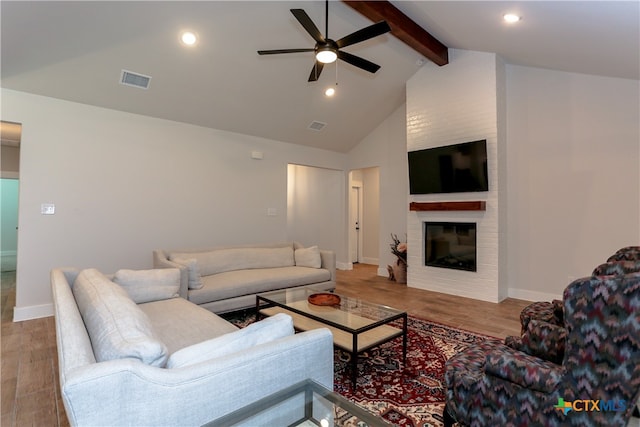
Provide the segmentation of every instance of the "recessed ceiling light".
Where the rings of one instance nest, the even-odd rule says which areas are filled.
[[[503,16],[503,17],[505,21],[509,23],[513,23],[517,22],[521,20],[521,17],[515,14],[509,13],[508,13]]]
[[[329,87],[331,88],[326,89],[325,94],[327,97],[331,97],[334,96],[336,91],[335,90],[333,87]]]
[[[185,45],[190,46],[194,46],[197,42],[197,36],[194,32],[186,31],[182,33],[180,38],[182,43]]]

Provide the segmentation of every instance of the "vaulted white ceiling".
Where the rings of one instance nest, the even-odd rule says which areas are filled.
[[[1,87],[114,109],[346,153],[405,101],[405,82],[420,68],[423,57],[389,33],[344,49],[382,66],[374,76],[345,63],[326,66],[318,82],[306,82],[313,63],[313,53],[259,56],[256,50],[313,47],[314,42],[288,10],[302,7],[324,34],[324,1],[200,1],[190,2],[150,1],[134,2],[116,1],[26,2],[0,1],[1,25]],[[507,63],[620,78],[640,79],[640,1],[506,1],[391,1],[398,8],[450,48],[498,53]],[[329,2],[329,37],[336,39],[371,24],[369,20],[341,2]],[[122,68],[153,77],[148,91],[118,84]],[[196,47],[186,48],[179,43],[179,34],[182,29],[193,29],[201,39]],[[524,18],[517,25],[506,25],[501,15],[512,10]],[[328,124],[321,132],[307,129],[313,120]],[[337,84],[337,94],[332,98],[325,97],[324,89]]]

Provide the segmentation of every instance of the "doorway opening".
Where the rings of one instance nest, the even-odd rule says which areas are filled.
[[[19,167],[21,132],[22,128],[21,124],[12,122],[0,121],[0,247],[1,301],[1,312],[2,321],[12,321],[16,297],[17,246],[18,242],[18,212],[19,190]]]
[[[379,167],[374,167],[353,170],[349,172],[349,210],[348,215],[349,221],[348,228],[349,256],[351,264],[363,263],[377,265],[379,261],[379,194],[380,190],[379,181]]]
[[[343,244],[344,226],[345,196],[344,192],[345,180],[344,171],[311,166],[289,164],[287,170],[287,239],[295,241],[306,247],[316,245],[322,249],[335,250],[338,261],[344,255]]]

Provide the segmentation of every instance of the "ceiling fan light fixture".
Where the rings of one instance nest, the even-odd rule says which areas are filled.
[[[332,47],[326,46],[327,47],[322,47],[318,49],[316,53],[316,60],[322,63],[327,64],[337,61],[337,52]]]
[[[334,96],[336,91],[335,88],[331,87],[325,90],[325,94],[327,97],[331,97]]]

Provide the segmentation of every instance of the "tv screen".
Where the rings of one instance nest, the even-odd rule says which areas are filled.
[[[463,192],[479,192],[488,191],[487,159],[486,140],[475,141],[408,152],[408,162],[410,189],[410,194],[454,193]]]

